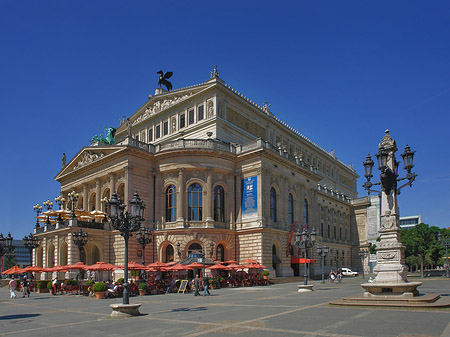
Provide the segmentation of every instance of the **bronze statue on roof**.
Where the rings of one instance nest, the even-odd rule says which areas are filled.
[[[168,91],[172,90],[172,83],[166,80],[171,77],[173,74],[173,72],[167,72],[164,74],[162,70],[161,70],[156,73],[160,75],[158,83],[161,89],[161,85],[165,85]]]

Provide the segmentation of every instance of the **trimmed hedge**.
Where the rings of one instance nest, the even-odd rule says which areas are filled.
[[[51,281],[45,280],[41,280],[37,281],[37,288],[40,289],[48,289],[47,286],[48,282],[52,282]]]
[[[107,286],[106,283],[102,282],[98,282],[93,285],[93,291],[96,292],[103,292],[107,290]]]

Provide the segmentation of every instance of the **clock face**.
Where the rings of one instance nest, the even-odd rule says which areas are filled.
[[[142,257],[142,250],[140,249],[137,250],[137,255],[138,257]]]

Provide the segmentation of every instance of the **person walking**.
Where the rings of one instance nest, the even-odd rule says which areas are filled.
[[[209,278],[205,275],[203,279],[203,283],[204,289],[203,296],[206,296],[206,294],[211,295],[208,288],[209,286]]]
[[[197,274],[194,280],[194,285],[195,291],[194,296],[200,296],[199,289],[200,283],[200,279],[198,275],[199,274]]]
[[[29,283],[26,277],[27,276],[24,276],[22,282],[23,295],[22,298],[24,298],[27,294],[28,298],[30,296],[30,292],[28,288],[29,287]]]
[[[9,283],[10,294],[10,298],[12,299],[17,297],[15,293],[15,290],[17,286],[17,282],[14,277],[13,275]]]

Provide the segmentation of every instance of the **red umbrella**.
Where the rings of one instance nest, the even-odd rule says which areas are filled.
[[[82,262],[78,262],[72,265],[68,265],[64,266],[65,269],[70,270],[81,270],[88,266],[86,265]]]
[[[139,264],[135,262],[132,261],[128,263],[128,269],[131,270],[143,270],[147,268],[146,266]],[[115,266],[115,269],[124,269],[124,265],[118,265],[120,266]]]
[[[21,268],[17,266],[13,266],[13,267],[7,270],[2,272],[2,274],[18,274],[26,272]]]
[[[50,272],[66,272],[67,270],[68,269],[64,269],[66,268],[60,265],[56,265],[56,266],[49,268],[48,268]]]
[[[242,269],[246,268],[245,266],[236,264],[231,264],[226,267],[236,270],[238,269]]]
[[[36,266],[30,266],[23,269],[26,272],[32,272],[41,273],[43,270],[43,268]]]
[[[167,268],[167,270],[172,271],[191,270],[194,269],[190,267],[185,265],[177,264],[177,265]]]
[[[159,271],[156,269],[147,267],[145,270],[145,271],[150,272],[155,272]]]
[[[226,266],[219,264],[215,264],[217,265],[214,265],[206,267],[207,268],[211,270],[231,270],[233,269],[228,266]]]
[[[231,264],[236,264],[239,262],[235,260],[228,260],[222,263]]]
[[[251,259],[246,259],[248,260],[242,261],[242,264],[246,264],[244,263],[251,264],[259,264],[259,262],[255,260]]]
[[[146,265],[148,266],[146,267],[153,268],[160,268],[167,267],[167,264],[166,263],[158,262],[160,261],[156,262]]]
[[[243,267],[246,267],[244,268],[253,269],[263,269],[268,267],[258,264],[250,264]]]
[[[97,262],[97,263],[93,265],[89,265],[85,267],[84,266],[84,270],[97,271],[109,271],[113,270],[116,266],[103,262]]]
[[[196,262],[194,262],[188,265],[188,266],[192,268],[203,268],[203,264]]]

